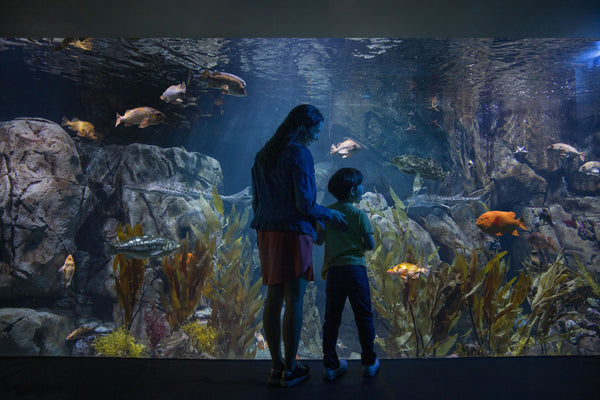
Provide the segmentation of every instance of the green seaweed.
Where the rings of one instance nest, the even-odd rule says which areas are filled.
[[[112,266],[115,282],[115,289],[118,301],[123,311],[123,323],[126,328],[130,329],[136,311],[144,278],[146,259],[131,259],[122,254],[115,254]],[[125,225],[125,232],[120,224],[117,227],[117,236],[119,241],[122,242],[134,236],[143,236],[143,231],[142,226],[138,223],[132,229],[129,224]]]
[[[209,324],[220,332],[215,342],[217,356],[228,358],[254,358],[256,351],[254,331],[262,329],[262,322],[257,322],[264,303],[260,290],[262,285],[262,278],[252,282],[255,268],[252,255],[252,248],[247,236],[243,232],[249,218],[248,208],[241,215],[236,210],[234,205],[228,215],[224,216],[224,209],[220,204],[220,195],[213,189],[213,202],[218,215],[210,208],[203,211],[212,222],[209,227],[211,234],[218,238],[214,259],[215,266],[214,272],[209,278],[205,294],[212,304],[212,310]]]

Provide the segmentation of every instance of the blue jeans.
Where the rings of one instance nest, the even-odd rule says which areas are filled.
[[[359,339],[362,348],[361,361],[363,365],[371,365],[375,361],[374,342],[375,334],[372,315],[369,283],[365,266],[347,265],[345,266],[329,266],[326,285],[326,297],[325,320],[323,327],[323,343],[324,363],[325,367],[334,369],[339,366],[339,360],[336,351],[336,344],[344,306],[347,298],[349,299],[354,315],[356,325],[358,329]]]

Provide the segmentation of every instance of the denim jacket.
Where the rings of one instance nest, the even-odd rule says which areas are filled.
[[[316,241],[316,222],[323,223],[319,220],[332,220],[331,211],[327,208],[316,203],[316,188],[313,156],[307,147],[296,143],[292,143],[282,151],[273,170],[267,175],[257,158],[252,168],[252,189],[254,218],[251,223],[252,228],[263,231],[290,231],[308,234]]]

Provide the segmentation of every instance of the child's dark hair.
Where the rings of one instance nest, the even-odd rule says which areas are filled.
[[[360,171],[354,168],[341,168],[333,174],[328,183],[328,191],[338,200],[345,200],[350,198],[350,189],[361,184],[363,180],[363,176]]]

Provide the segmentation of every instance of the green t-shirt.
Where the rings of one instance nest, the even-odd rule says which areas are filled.
[[[373,234],[373,228],[367,215],[364,211],[354,207],[351,203],[347,202],[341,203],[337,202],[328,206],[328,208],[340,211],[345,214],[345,220],[348,226],[346,230],[339,230],[334,228],[329,220],[325,225],[325,243],[324,260],[321,275],[323,279],[326,279],[328,267],[334,265],[361,265],[366,267],[364,244],[364,234]]]

